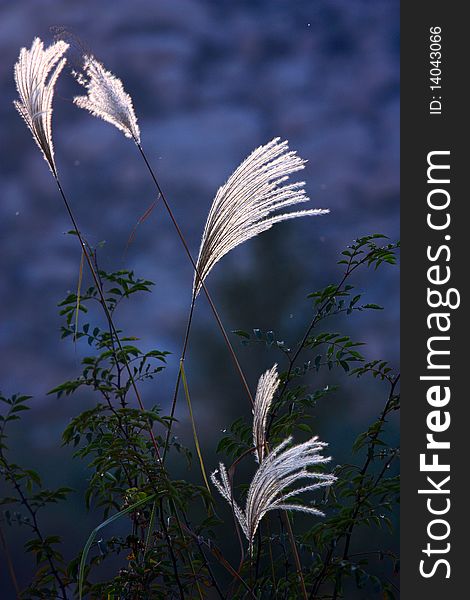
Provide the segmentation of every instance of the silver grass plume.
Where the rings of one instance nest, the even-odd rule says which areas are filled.
[[[14,101],[14,105],[26,123],[54,175],[57,174],[54,158],[51,123],[52,119],[52,103],[56,81],[66,62],[63,56],[69,45],[63,41],[59,41],[44,49],[44,43],[36,36],[30,49],[21,48],[18,60],[14,67],[14,76],[17,89],[20,99]]]
[[[198,294],[207,276],[216,263],[226,254],[240,244],[271,228],[274,224],[293,218],[326,214],[330,210],[312,209],[271,215],[276,211],[297,204],[307,202],[309,198],[304,191],[305,182],[285,183],[291,174],[304,168],[306,161],[297,156],[295,151],[289,151],[287,141],[280,142],[280,138],[275,138],[268,143],[255,149],[238,167],[223,186],[218,189],[208,216],[202,238],[197,264],[197,272],[200,278],[195,274],[193,289],[194,295]]]
[[[77,81],[87,89],[87,96],[78,96],[74,98],[74,103],[81,108],[87,110],[92,114],[114,125],[128,137],[140,144],[140,131],[130,95],[125,92],[122,82],[110,72],[105,69],[103,65],[92,56],[84,56],[83,73],[74,73]]]
[[[309,471],[311,467],[328,462],[331,458],[321,456],[321,451],[328,444],[318,441],[317,436],[301,444],[289,447],[293,437],[289,437],[275,448],[262,460],[249,486],[245,509],[243,510],[233,499],[232,487],[224,463],[219,463],[219,469],[212,473],[211,478],[213,484],[232,507],[238,522],[249,543],[250,554],[253,550],[253,542],[259,523],[266,513],[273,510],[293,510],[305,512],[317,516],[325,516],[322,512],[314,507],[291,503],[291,499],[302,493],[331,485],[336,481],[336,477],[330,474]],[[300,485],[299,480],[314,480],[314,483]]]
[[[256,450],[257,462],[261,463],[264,457],[265,451],[267,418],[272,402],[275,393],[280,383],[280,381],[277,370],[277,363],[272,368],[264,373],[259,379],[253,409],[253,444]]]

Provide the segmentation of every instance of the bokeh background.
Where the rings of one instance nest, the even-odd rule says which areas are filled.
[[[59,339],[60,320],[55,306],[68,291],[76,289],[80,256],[76,240],[64,233],[71,228],[45,162],[11,103],[16,95],[11,71],[21,46],[29,46],[34,36],[52,41],[51,26],[65,27],[122,79],[133,98],[146,151],[194,253],[215,191],[253,148],[279,135],[309,161],[303,174],[313,206],[332,209],[328,217],[287,222],[232,252],[211,273],[209,283],[227,329],[270,329],[289,344],[300,338],[312,310],[306,294],[339,278],[338,254],[354,237],[375,232],[398,237],[399,178],[399,0],[195,0],[119,0],[107,1],[25,0],[18,2],[0,1],[0,117],[1,121],[0,200],[0,387],[5,395],[20,392],[34,395],[34,409],[12,433],[11,445],[19,462],[40,469],[48,485],[65,484],[82,491],[87,474],[85,465],[67,460],[67,451],[60,448],[60,436],[65,424],[91,401],[84,395],[58,400],[46,394],[52,387],[76,375],[87,348]],[[116,314],[119,327],[141,338],[142,347],[172,351],[166,371],[143,389],[144,402],[168,409],[190,300],[192,273],[160,203],[138,230],[126,252],[126,243],[135,224],[155,198],[155,190],[133,145],[118,130],[74,107],[72,97],[81,91],[66,71],[58,82],[53,127],[57,165],[84,235],[92,245],[106,241],[98,256],[105,269],[129,268],[157,283],[152,294],[134,298]],[[187,366],[197,421],[208,466],[215,464],[214,447],[231,421],[250,412],[218,331],[202,297],[197,309]],[[379,411],[384,391],[376,383],[351,381],[335,373],[312,378],[312,385],[340,384],[342,390],[318,406],[313,425],[329,446],[336,462],[343,460],[353,439]],[[367,343],[366,356],[386,359],[398,367],[398,269],[386,267],[375,275],[368,272],[356,279],[359,289],[366,289],[368,301],[382,304],[386,310],[336,322],[333,327]],[[86,513],[78,495],[46,517],[46,526],[64,532],[69,555],[75,555],[100,516]],[[233,339],[252,388],[263,370],[282,358],[264,348],[246,349]],[[32,560],[22,550],[23,537],[15,530],[6,531],[23,580]],[[176,434],[191,443],[187,414],[181,401]],[[12,598],[3,556],[0,563],[1,598]]]

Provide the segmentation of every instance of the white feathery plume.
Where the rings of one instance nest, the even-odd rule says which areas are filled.
[[[261,463],[264,457],[265,451],[267,418],[272,402],[275,393],[280,383],[280,380],[277,371],[277,363],[272,368],[264,373],[259,379],[253,409],[253,444],[256,450],[257,463]]]
[[[125,136],[133,139],[140,144],[140,131],[130,95],[125,92],[122,81],[105,69],[103,65],[92,56],[84,56],[83,73],[74,73],[78,82],[86,88],[87,96],[78,96],[74,98],[74,103],[81,108],[88,110],[92,114],[112,124],[123,132]]]
[[[297,156],[295,151],[289,151],[287,141],[280,142],[280,138],[275,138],[268,143],[255,149],[239,166],[217,192],[208,216],[202,238],[197,264],[197,271],[203,282],[214,266],[222,257],[243,242],[271,228],[274,224],[293,218],[327,214],[329,210],[313,209],[270,215],[275,211],[297,204],[307,202],[309,198],[304,191],[305,182],[284,183],[289,179],[289,175],[304,168],[306,161]],[[202,285],[199,277],[195,274],[193,289],[194,295],[198,294]]]
[[[52,137],[52,104],[54,93],[54,88],[59,75],[65,65],[66,59],[62,58],[69,45],[63,41],[59,41],[44,49],[44,44],[37,36],[33,41],[31,49],[21,48],[18,60],[14,67],[14,76],[17,89],[20,99],[14,101],[14,105],[26,123],[54,175],[56,175]]]
[[[306,442],[287,448],[293,439],[289,437],[270,452],[260,464],[251,482],[248,491],[245,510],[241,509],[233,500],[232,490],[225,466],[221,462],[218,470],[214,471],[211,476],[213,484],[232,507],[239,524],[249,543],[250,553],[253,549],[253,542],[259,523],[266,513],[273,510],[296,510],[319,516],[325,516],[321,511],[314,507],[290,503],[290,499],[302,493],[331,485],[336,481],[336,477],[330,474],[309,471],[310,467],[328,462],[331,458],[321,456],[321,451],[327,444],[319,441],[316,436]],[[298,485],[299,480],[315,480],[314,484]]]

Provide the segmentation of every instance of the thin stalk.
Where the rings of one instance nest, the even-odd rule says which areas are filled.
[[[268,540],[268,550],[270,563],[272,582],[274,592],[277,598],[277,589],[273,557],[271,542],[271,535],[269,523],[269,515],[267,515],[266,521],[266,525]],[[258,541],[256,560],[255,581],[258,581],[259,575],[260,563],[262,547],[261,523],[257,533]]]
[[[121,380],[122,370],[117,355],[115,341],[111,324],[109,320],[108,323],[110,337],[113,355],[115,359],[116,364],[117,376],[117,386],[120,390],[122,386]],[[100,270],[98,265],[97,258],[96,249],[93,253],[93,260],[95,268],[95,272],[97,273],[101,291],[104,289],[103,282],[100,274]],[[125,409],[127,405],[126,398],[126,394],[122,394],[120,402],[123,409]],[[111,319],[113,316],[114,309],[110,311]],[[83,258],[83,252],[82,255]]]
[[[160,196],[168,213],[186,253],[197,276],[200,282],[215,318],[231,356],[241,380],[244,388],[251,403],[253,405],[254,401],[244,374],[232,345],[212,299],[204,282],[199,273],[195,262],[190,251],[185,238],[176,220],[172,210],[161,188],[154,172],[148,160],[140,143],[135,138],[134,140],[137,146]]]
[[[190,251],[184,236],[179,226],[168,202],[161,188],[154,172],[150,164],[140,143],[135,138],[134,140],[137,146],[147,168],[172,222],[185,251],[196,274],[200,281],[209,304],[223,337],[241,380],[244,388],[252,406],[254,405],[254,401],[246,379],[235,352],[224,327],[214,303],[204,282],[200,276],[195,262]],[[184,340],[180,363],[182,366],[185,358],[188,344],[195,304],[195,295],[193,294]],[[171,417],[174,417],[178,393],[182,375],[182,369],[179,368],[171,410]],[[166,458],[168,451],[172,425],[173,421],[170,421],[170,425],[167,433],[164,450],[163,459],[163,463]]]
[[[160,498],[160,516],[161,526],[168,546],[174,574],[181,600],[185,599],[184,593],[178,572],[178,568],[171,541],[165,522],[163,511],[163,502]]]
[[[95,268],[86,244],[83,239],[72,211],[59,179],[56,173],[53,174],[60,193],[78,239],[91,273],[100,298],[101,303],[110,327],[114,335],[133,389],[137,399],[140,409],[145,413],[145,408],[133,376],[123,350],[118,334],[111,317]],[[152,429],[149,423],[149,434],[159,463],[163,467],[159,449]]]
[[[189,413],[192,426],[193,434],[194,441],[196,449],[204,482],[208,492],[211,497],[212,497],[211,491],[208,480],[203,459],[198,437],[194,418],[186,376],[183,364],[183,360],[180,363],[180,369],[183,386],[188,406]]]
[[[330,545],[330,547],[323,563],[321,571],[319,575],[316,579],[309,597],[309,600],[315,600],[318,592],[326,575],[334,550],[335,546],[336,540],[333,540]]]
[[[152,507],[148,529],[147,534],[145,540],[144,552],[144,556],[146,555],[149,550],[152,535],[156,517],[156,501],[154,501]]]
[[[201,544],[198,540],[197,543],[203,562],[203,563],[207,570],[209,574],[212,584],[221,600],[225,600],[225,596],[219,586],[212,569],[208,560],[205,554]]]
[[[274,563],[272,547],[271,540],[271,534],[270,519],[268,514],[268,517],[266,523],[268,538],[269,542],[268,547],[270,563],[272,580],[273,580],[273,588],[275,593],[277,599],[277,584],[276,580]]]
[[[200,587],[198,579],[194,566],[190,549],[186,548],[187,550],[188,557],[191,570],[198,593],[200,600],[203,600],[203,596]],[[186,547],[186,539],[182,527],[182,525],[177,512],[176,506],[174,503],[173,498],[171,501],[177,522],[178,529],[182,539],[184,546]],[[183,510],[183,518],[187,521],[186,515]]]
[[[75,320],[74,331],[74,339],[76,344],[78,331],[79,313],[80,308],[81,292],[82,280],[83,276],[84,258],[84,253],[82,249],[79,270],[79,274],[77,286],[77,295]]]
[[[258,600],[257,599],[252,589],[245,581],[241,576],[230,564],[225,558],[218,548],[213,543],[209,543],[204,540],[194,532],[186,525],[183,526],[190,536],[195,540],[206,545],[208,549],[215,558],[232,576],[236,578],[247,591],[254,600]]]
[[[208,560],[204,552],[202,544],[199,536],[195,536],[194,540],[199,550],[202,560],[202,561],[208,572],[214,588],[219,596],[221,600],[225,600],[225,597],[218,583]],[[191,529],[190,528],[190,524],[185,514],[183,512],[183,517],[187,530]],[[183,535],[183,539],[185,539],[184,534]]]
[[[170,420],[164,447],[162,462],[165,463],[165,461],[169,447],[170,436],[175,412],[178,393],[181,380],[181,368],[179,368],[173,396],[170,416]],[[183,346],[180,359],[180,366],[184,362],[188,345],[189,338],[195,304],[195,296],[193,296],[187,323]]]
[[[302,570],[301,562],[292,528],[290,521],[289,515],[283,511],[283,518],[285,522],[289,539],[291,545],[291,549],[293,554],[300,585],[302,593],[304,600],[308,600],[308,597]]]

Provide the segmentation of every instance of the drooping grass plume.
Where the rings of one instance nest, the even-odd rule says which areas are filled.
[[[14,105],[26,123],[39,147],[53,174],[57,174],[54,158],[54,151],[52,139],[52,105],[55,84],[66,62],[63,56],[69,47],[67,43],[59,41],[44,49],[44,44],[37,36],[33,41],[31,49],[21,48],[18,60],[14,67],[14,78],[20,99],[14,101]]]
[[[268,412],[271,406],[274,395],[280,383],[280,381],[277,370],[277,363],[271,369],[267,371],[260,377],[254,402],[253,413],[253,444],[256,450],[257,461],[261,463],[264,457],[266,440],[266,428]]]
[[[292,503],[290,500],[302,493],[331,485],[336,481],[336,477],[330,474],[310,471],[310,468],[330,461],[331,457],[321,457],[321,451],[328,444],[318,441],[317,436],[301,444],[289,447],[293,437],[289,437],[270,452],[261,462],[249,487],[244,511],[233,499],[232,487],[224,463],[219,463],[219,469],[212,473],[211,480],[220,493],[232,507],[238,522],[249,543],[250,552],[252,553],[254,539],[259,523],[266,513],[273,510],[293,510],[305,512],[318,516],[325,516],[322,512],[314,507]],[[315,484],[299,485],[300,480],[315,480]]]
[[[87,110],[92,114],[112,124],[123,132],[125,136],[134,139],[135,143],[140,143],[140,131],[130,95],[126,93],[121,80],[105,69],[103,65],[92,56],[84,56],[83,73],[74,73],[77,81],[87,89],[87,96],[78,96],[74,98],[74,103],[81,108]]]
[[[305,182],[285,183],[291,174],[304,168],[306,161],[297,156],[295,151],[289,151],[287,141],[280,142],[280,138],[275,138],[268,143],[255,149],[238,167],[216,194],[207,219],[202,238],[194,281],[194,294],[198,294],[201,288],[201,283],[220,259],[237,246],[249,239],[271,228],[274,224],[293,218],[326,214],[330,210],[320,209],[313,209],[277,214],[271,214],[277,211],[310,200],[304,190]]]

